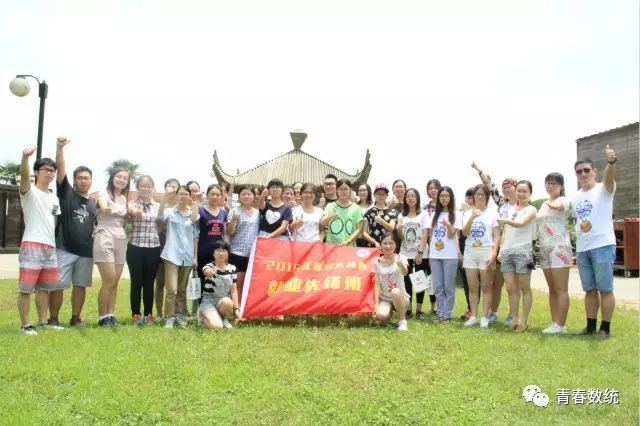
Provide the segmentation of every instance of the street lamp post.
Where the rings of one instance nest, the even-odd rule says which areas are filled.
[[[26,77],[30,77],[34,79],[38,82],[40,103],[38,127],[36,160],[42,158],[42,147],[43,127],[44,121],[45,103],[48,92],[48,86],[44,79],[41,83],[39,79],[32,75],[18,75],[10,82],[10,89],[13,94],[20,97],[26,96],[30,92],[30,87]]]

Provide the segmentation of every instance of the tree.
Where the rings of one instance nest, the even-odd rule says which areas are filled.
[[[111,172],[114,168],[123,168],[129,171],[132,182],[135,184],[140,175],[138,169],[141,164],[135,164],[126,159],[119,159],[112,162],[110,166],[107,167],[106,171],[109,176]]]
[[[0,181],[13,185],[18,185],[20,176],[20,164],[13,162],[8,162],[3,165],[0,165]]]
[[[541,199],[537,199],[529,203],[531,204],[539,210],[544,202],[547,201],[547,198],[543,198]]]

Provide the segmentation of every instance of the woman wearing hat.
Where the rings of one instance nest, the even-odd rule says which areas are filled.
[[[380,183],[375,186],[374,193],[374,205],[364,214],[365,224],[363,235],[364,239],[373,247],[380,249],[382,238],[387,232],[393,232],[395,229],[398,215],[398,211],[394,208],[390,208],[386,202],[389,194],[389,189],[384,183]]]

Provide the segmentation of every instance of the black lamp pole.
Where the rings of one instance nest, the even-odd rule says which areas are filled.
[[[21,78],[30,77],[34,79],[38,82],[40,103],[39,114],[38,128],[37,143],[37,148],[36,159],[40,159],[42,156],[42,149],[43,127],[44,123],[45,103],[47,97],[48,91],[48,86],[44,79],[41,83],[38,78],[32,75],[17,75],[16,78]]]

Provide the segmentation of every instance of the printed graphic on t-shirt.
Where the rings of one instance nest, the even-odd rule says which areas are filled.
[[[416,222],[406,222],[404,225],[404,238],[403,242],[404,246],[404,250],[410,252],[419,250],[418,249],[421,231],[421,224]]]
[[[589,200],[585,200],[580,202],[576,206],[576,212],[578,216],[581,221],[580,228],[582,232],[587,233],[591,231],[592,225],[589,219],[594,206]]]
[[[433,236],[435,239],[434,246],[435,250],[440,251],[444,249],[445,245],[443,239],[445,238],[446,234],[447,231],[445,226],[440,222],[436,225],[436,226],[433,232]]]
[[[83,224],[84,223],[89,219],[90,215],[88,210],[87,209],[86,205],[82,204],[78,209],[73,210],[72,215],[72,220],[75,222]]]
[[[329,225],[329,229],[332,234],[340,234],[345,228],[346,233],[351,234],[355,231],[355,226],[353,222],[350,218],[345,221],[340,217],[336,217]]]
[[[474,240],[471,247],[481,247],[482,245],[481,241],[487,231],[485,225],[481,222],[473,222],[471,229],[470,234]]]
[[[385,274],[386,281],[387,283],[387,287],[389,290],[390,291],[396,288],[397,288],[397,283],[395,282],[394,275],[393,273],[387,273],[389,274]]]
[[[280,212],[272,210],[267,210],[265,217],[266,220],[269,225],[273,225],[275,223],[279,220],[281,216]]]

